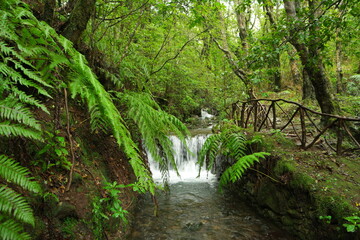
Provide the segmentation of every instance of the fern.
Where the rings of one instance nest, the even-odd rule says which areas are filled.
[[[30,224],[34,226],[34,219],[32,211],[30,206],[26,201],[24,197],[17,193],[13,190],[5,186],[1,186],[0,189],[0,212],[5,213],[9,215],[22,222]]]
[[[240,133],[233,129],[227,129],[218,134],[215,134],[209,137],[205,142],[199,154],[198,160],[199,170],[199,175],[201,169],[206,161],[206,165],[207,170],[211,170],[215,166],[216,162],[215,161],[217,157],[221,155],[231,159],[236,162],[226,169],[221,175],[219,183],[221,187],[231,182],[234,182],[240,179],[246,170],[252,166],[255,162],[259,162],[260,158],[264,158],[270,153],[260,152],[248,154],[247,143],[248,142],[243,134]]]
[[[22,104],[17,101],[17,100],[11,98],[7,98],[3,100],[0,100],[0,118],[5,119],[16,121],[32,128],[40,131],[41,129],[40,125],[32,115],[31,111]]]
[[[102,84],[97,80],[90,68],[86,65],[86,61],[80,53],[74,51],[73,56],[75,61],[72,63],[72,67],[70,89],[73,97],[80,95],[86,102],[90,110],[92,127],[94,130],[100,127],[93,123],[101,123],[100,128],[104,130],[104,125],[110,129],[119,146],[123,148],[125,154],[129,157],[129,161],[139,182],[140,186],[154,194],[155,192],[155,184],[152,179],[151,175],[145,164],[142,160],[140,156],[138,147],[132,139],[123,119],[113,102],[109,94],[104,88]]]
[[[42,76],[38,70],[38,62],[27,59],[46,57],[44,42],[40,32],[39,34],[30,33],[36,28],[36,20],[24,3],[18,0],[10,0],[6,1],[0,0],[0,82],[0,138],[13,137],[21,137],[41,141],[43,140],[41,127],[31,111],[31,107],[37,107],[48,113],[47,107],[35,96],[44,96],[51,99],[49,91],[52,87],[52,82]],[[40,185],[35,182],[29,175],[29,171],[25,168],[21,166],[14,160],[4,155],[0,154],[0,183],[0,207],[0,239],[9,240],[26,239],[30,239],[29,234],[25,233],[22,225],[27,224],[34,226],[35,221],[31,207],[27,202],[25,197],[15,191],[12,187],[16,185],[29,191],[36,193],[40,193]],[[35,95],[29,95],[30,91]]]
[[[255,162],[259,162],[260,159],[263,158],[271,154],[264,152],[259,152],[248,155],[246,155],[237,160],[236,163],[226,169],[222,174],[219,182],[221,187],[231,182],[233,183],[240,179],[246,170],[252,166]]]
[[[178,174],[173,150],[172,143],[168,136],[172,133],[178,136],[184,144],[185,142],[185,136],[189,134],[188,130],[184,124],[175,117],[161,110],[160,106],[156,103],[150,95],[145,93],[126,92],[124,93],[115,93],[121,102],[125,104],[127,109],[126,116],[132,120],[136,125],[139,131],[143,143],[154,159],[159,165],[164,179],[165,181],[170,164]]]
[[[0,215],[0,235],[3,240],[20,240],[18,239],[25,240],[30,240],[31,238],[28,233],[23,232],[23,228],[15,221],[11,219],[7,219],[3,218]]]
[[[9,121],[3,121],[5,122],[0,122],[0,135],[2,135],[8,137],[23,137],[32,139],[42,141],[43,139],[40,133],[31,129],[26,128],[22,125],[18,124],[13,124]]]
[[[29,235],[23,231],[22,223],[26,223],[34,226],[35,221],[31,207],[23,196],[17,193],[12,189],[4,185],[0,185],[0,239],[7,239],[15,240],[20,239],[30,239]],[[12,159],[4,155],[0,155],[0,177],[5,181],[9,183],[15,184],[35,193],[40,193],[40,186],[30,177],[28,177],[29,171],[20,165]]]
[[[28,177],[29,173],[28,169],[19,165],[19,164],[12,159],[4,155],[0,155],[0,177],[1,177],[9,182],[16,184],[22,187],[23,188],[36,193],[40,192],[40,190],[39,185],[30,178]]]

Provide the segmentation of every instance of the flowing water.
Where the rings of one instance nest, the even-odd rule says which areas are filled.
[[[254,240],[259,239],[294,239],[285,232],[279,229],[268,221],[260,217],[244,202],[229,194],[219,193],[215,176],[203,170],[198,178],[198,168],[195,164],[196,160],[196,154],[206,139],[207,135],[198,135],[188,140],[188,145],[190,149],[195,155],[189,154],[179,140],[175,137],[170,137],[174,144],[174,149],[176,153],[176,159],[181,177],[176,176],[175,171],[170,171],[170,193],[160,193],[157,197],[159,207],[158,212],[158,216],[154,218],[154,205],[150,197],[144,198],[138,209],[130,240],[212,240],[245,239]],[[156,165],[150,158],[150,163],[154,178],[160,181],[161,176]]]

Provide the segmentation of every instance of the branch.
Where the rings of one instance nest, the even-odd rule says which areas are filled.
[[[146,6],[149,1],[150,0],[148,0],[139,7],[138,8],[131,11],[127,14],[123,15],[122,16],[111,19],[103,18],[96,18],[102,20],[95,24],[94,30],[93,32],[97,31],[97,30],[101,24],[105,21],[108,21],[119,20],[107,26],[102,35],[96,42],[98,42],[104,37],[108,30],[110,28],[118,24],[124,20],[128,17],[132,15],[136,12],[141,9],[145,6]],[[117,6],[112,9],[109,14],[115,10],[118,6]]]
[[[299,32],[307,29],[316,22],[323,17],[328,10],[332,7],[336,5],[337,7],[341,2],[343,0],[337,0],[332,3],[320,14],[314,20],[310,21],[303,27],[296,28],[292,29],[291,34],[291,36],[286,38],[283,42],[280,43],[279,47],[280,47],[289,42],[296,41],[297,36]],[[309,19],[311,15],[315,13],[324,3],[324,1],[323,1],[311,12],[310,12],[306,18],[301,21],[304,22],[308,19]],[[289,16],[292,17],[296,20],[297,16]]]
[[[128,50],[133,40],[137,30],[140,25],[141,21],[141,18],[142,14],[139,18],[139,22],[138,20],[136,27],[135,25],[135,28],[132,33],[129,37],[129,39],[125,47],[124,48],[123,53],[120,59],[116,64],[117,65],[121,64],[121,63],[123,60],[128,54]]]
[[[193,37],[191,38],[186,42],[184,44],[176,54],[176,55],[171,58],[167,59],[162,65],[162,66],[155,71],[151,72],[150,75],[152,75],[162,70],[166,64],[172,60],[176,59],[188,44],[200,35],[208,31],[210,29],[207,29],[199,33]]]
[[[155,56],[153,60],[153,61],[156,60],[156,59],[159,55],[160,53],[163,49],[166,43],[171,31],[172,27],[170,27],[165,37],[159,50]]]
[[[139,10],[146,6],[149,1],[150,0],[146,0],[141,6],[133,10],[132,10],[128,13],[124,15],[118,17],[110,18],[101,18],[102,21],[100,22],[107,21],[119,20],[121,21],[132,15]],[[113,9],[110,13],[114,11],[119,5],[120,7],[120,3],[118,6]]]
[[[248,83],[246,76],[247,76],[246,72],[238,67],[238,66],[233,59],[229,50],[222,47],[214,37],[212,37],[212,39],[220,50],[225,53],[226,56],[235,74],[246,84]]]

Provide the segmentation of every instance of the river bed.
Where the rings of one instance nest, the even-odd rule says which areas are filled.
[[[134,240],[186,240],[218,240],[237,239],[266,240],[275,239],[279,240],[286,239],[295,239],[282,230],[277,227],[267,220],[260,217],[245,203],[228,194],[219,193],[215,183],[201,182],[178,182],[170,186],[170,193],[167,194],[163,193],[158,196],[159,209],[158,210],[158,217],[154,217],[154,205],[149,197],[144,198],[138,209],[131,237]]]

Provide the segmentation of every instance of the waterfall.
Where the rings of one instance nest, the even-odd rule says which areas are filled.
[[[173,144],[174,155],[180,177],[176,175],[176,171],[169,167],[169,182],[172,183],[183,181],[184,182],[207,181],[215,180],[215,176],[211,173],[206,171],[205,167],[201,168],[200,177],[196,177],[199,175],[199,167],[200,166],[196,165],[197,160],[197,156],[208,136],[209,135],[200,134],[186,139],[187,146],[190,151],[191,152],[187,151],[186,146],[182,143],[178,137],[174,136],[169,136],[169,137]],[[152,158],[150,153],[147,153],[149,160],[150,168],[152,172],[154,180],[161,181],[161,173],[159,169],[159,164]]]
[[[214,118],[214,115],[210,114],[206,111],[202,109],[201,110],[201,119],[205,120],[206,119],[210,119]]]

